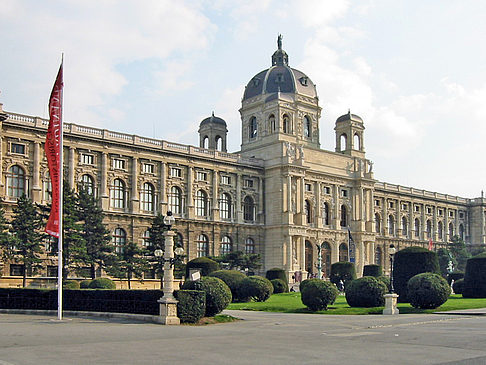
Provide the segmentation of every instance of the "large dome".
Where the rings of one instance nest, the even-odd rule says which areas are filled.
[[[261,72],[254,76],[247,85],[244,92],[243,101],[250,99],[258,95],[273,94],[278,92],[283,93],[296,93],[313,98],[317,97],[316,87],[309,77],[302,72],[288,66],[288,54],[282,49],[281,36],[278,37],[278,49],[272,56],[272,67]]]

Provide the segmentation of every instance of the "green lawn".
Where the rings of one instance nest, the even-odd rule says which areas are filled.
[[[232,303],[226,309],[239,310],[246,310],[291,313],[309,313],[330,314],[343,315],[382,314],[383,307],[363,308],[353,308],[348,306],[344,296],[340,295],[334,304],[328,307],[327,311],[310,312],[303,304],[300,297],[300,293],[285,293],[272,295],[266,302]],[[401,313],[431,313],[439,311],[446,311],[462,309],[486,308],[486,298],[477,298],[465,299],[460,295],[452,295],[447,302],[437,309],[431,309],[425,310],[413,308],[409,303],[399,303],[397,307]]]

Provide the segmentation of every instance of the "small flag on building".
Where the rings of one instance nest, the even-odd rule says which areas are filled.
[[[432,238],[429,238],[429,241],[428,250],[431,251],[433,250],[433,243]]]
[[[349,262],[355,263],[355,259],[356,247],[354,240],[352,236],[349,227],[348,229],[348,244],[349,258]]]

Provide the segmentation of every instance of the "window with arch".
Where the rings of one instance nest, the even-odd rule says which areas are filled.
[[[420,221],[417,217],[414,221],[414,225],[415,235],[416,238],[420,238]]]
[[[147,256],[151,255],[152,253],[151,254],[152,243],[150,239],[150,232],[149,230],[145,230],[143,233],[142,238],[142,244],[144,251],[145,249],[144,255]]]
[[[404,217],[406,216],[402,217],[402,235],[404,236],[408,236],[408,221],[406,217]]]
[[[25,171],[19,165],[14,165],[9,168],[7,175],[7,194],[9,197],[16,198],[21,197],[25,192],[26,179],[25,175]]]
[[[253,239],[251,238],[247,238],[245,241],[245,254],[254,254],[255,252],[255,243]]]
[[[179,232],[177,232],[175,237],[174,246],[176,248],[180,247],[183,248],[184,248],[184,242],[183,235]]]
[[[268,119],[269,131],[274,132],[276,131],[276,120],[274,114],[271,114]]]
[[[208,196],[206,192],[201,189],[196,192],[195,206],[196,210],[196,216],[203,217],[207,217],[209,216],[208,211],[209,211],[208,206]]]
[[[464,225],[461,223],[459,226],[459,236],[463,241],[464,239],[464,233],[465,233],[464,229]]]
[[[330,208],[328,203],[326,201],[323,205],[322,216],[323,220],[323,224],[327,226],[330,224]]]
[[[321,246],[321,252],[322,266],[323,264],[322,270],[326,278],[330,277],[331,263],[331,256],[332,252],[330,244],[327,242],[323,242]]]
[[[216,150],[221,151],[223,150],[223,140],[219,135],[215,137],[215,142]]]
[[[348,257],[348,247],[346,243],[341,243],[339,247],[339,261],[341,262],[345,262],[349,261]]]
[[[383,255],[382,248],[379,246],[378,245],[375,249],[375,254],[374,252],[375,258],[374,256],[375,262],[374,260],[375,264],[383,266]]]
[[[209,147],[209,138],[208,136],[204,136],[202,144],[202,148],[208,149]]]
[[[306,216],[306,223],[308,224],[312,223],[312,210],[311,203],[308,201],[310,200],[305,200],[304,208],[304,212]]]
[[[255,207],[253,198],[249,196],[244,197],[243,206],[243,217],[245,221],[254,221],[255,215]]]
[[[231,238],[227,236],[223,236],[221,240],[220,253],[220,255],[226,255],[232,252],[232,243]]]
[[[345,151],[347,146],[347,136],[344,132],[340,137],[340,151]]]
[[[379,213],[375,213],[375,229],[377,234],[381,235],[381,217]]]
[[[124,247],[126,243],[126,233],[124,229],[120,228],[116,228],[114,231],[112,238],[112,241],[115,247],[115,253],[120,254],[124,252]]]
[[[282,125],[283,129],[283,133],[290,133],[290,119],[288,115],[286,114],[284,114],[283,117],[283,123]]]
[[[454,236],[454,228],[453,223],[450,223],[449,226],[449,241],[451,241]]]
[[[182,214],[183,209],[182,202],[182,192],[180,188],[176,186],[172,186],[170,190],[169,197],[169,204],[168,208],[173,214],[177,214],[178,215]]]
[[[354,138],[353,143],[355,151],[356,150],[361,150],[361,142],[359,134],[355,133],[357,134],[354,134]]]
[[[444,232],[443,228],[443,224],[442,221],[439,221],[438,224],[438,240],[443,241]]]
[[[208,256],[209,241],[207,236],[203,234],[200,234],[197,239],[196,244],[197,242],[197,257],[203,257]]]
[[[220,208],[220,217],[223,219],[231,219],[232,217],[232,203],[231,196],[227,193],[222,193],[220,197]]]
[[[432,236],[432,224],[430,220],[427,220],[426,225],[426,230],[427,238],[431,238]]]
[[[304,118],[304,137],[306,138],[310,138],[311,136],[311,122],[310,117],[306,115]]]
[[[389,235],[394,235],[395,233],[395,221],[393,215],[389,215],[388,220],[388,231]]]
[[[49,172],[47,172],[43,180],[43,200],[48,202],[52,201],[52,183],[50,177]]]
[[[305,270],[310,274],[314,273],[313,254],[313,249],[311,241],[305,240]]]
[[[251,117],[249,123],[249,138],[251,139],[256,138],[257,134],[257,124],[256,117]]]
[[[79,188],[83,190],[88,194],[94,196],[95,194],[95,185],[94,180],[92,176],[88,174],[83,174],[79,183]]]
[[[142,210],[147,211],[153,212],[155,208],[155,190],[154,186],[150,183],[146,182],[145,184],[144,182],[141,192],[141,206]]]
[[[125,183],[120,179],[118,178],[113,180],[113,183],[111,187],[110,194],[111,207],[113,208],[122,209],[126,208],[126,192]]]
[[[341,215],[340,226],[342,227],[346,227],[348,226],[347,215],[347,209],[345,205],[341,205]]]

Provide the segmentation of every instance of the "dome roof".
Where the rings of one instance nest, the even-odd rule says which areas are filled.
[[[363,122],[362,118],[357,115],[353,114],[352,115],[348,109],[348,113],[345,114],[337,118],[336,123],[344,121],[352,120],[353,121]]]
[[[201,121],[200,126],[201,127],[204,125],[212,124],[216,124],[221,125],[225,127],[227,127],[227,125],[225,121],[221,118],[215,116],[214,113],[213,111],[211,116],[206,118]]]
[[[243,100],[249,99],[258,95],[278,93],[298,93],[313,98],[317,97],[316,87],[309,77],[302,72],[288,66],[288,55],[281,47],[281,36],[278,37],[278,48],[272,56],[272,67],[263,71],[254,76],[247,85],[244,93]]]

